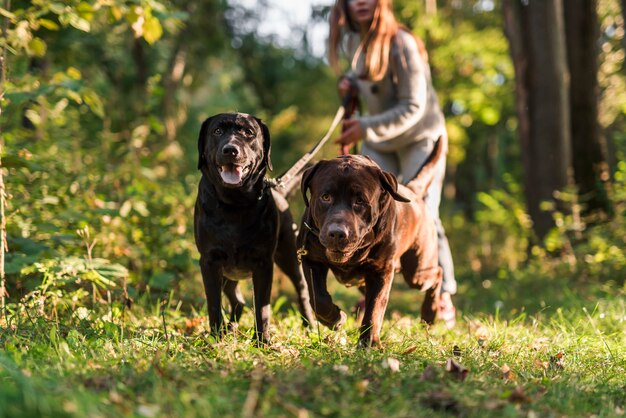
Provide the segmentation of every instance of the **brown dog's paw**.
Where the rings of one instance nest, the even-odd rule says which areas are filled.
[[[382,349],[382,345],[379,338],[377,337],[372,337],[369,335],[362,335],[358,342],[358,348],[363,349]]]
[[[456,323],[456,309],[452,301],[450,294],[446,292],[447,293],[442,293],[438,303],[436,317],[439,320],[443,321],[448,329],[452,329]]]

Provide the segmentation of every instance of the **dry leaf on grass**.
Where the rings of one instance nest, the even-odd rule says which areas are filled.
[[[390,370],[393,372],[399,372],[400,370],[400,362],[398,359],[391,357],[387,357],[389,358],[384,359],[382,363],[382,367]]]
[[[501,367],[502,377],[505,380],[513,380],[515,376],[514,375],[510,368],[507,364],[505,364]]]
[[[424,370],[420,378],[420,381],[432,381],[436,379],[437,377],[437,370],[433,365],[429,364],[428,364]]]
[[[360,395],[364,395],[366,393],[370,383],[368,379],[363,379],[355,384],[356,389],[357,391]]]
[[[550,357],[549,368],[555,370],[560,370],[564,369],[564,363],[563,361],[564,357],[564,353],[560,352],[559,352],[555,355]]]
[[[462,381],[465,380],[469,372],[467,368],[463,366],[452,358],[448,358],[446,365],[446,371],[450,373],[450,375],[457,379]]]
[[[523,387],[521,386],[517,386],[507,398],[509,402],[514,403],[527,403],[531,402],[531,398],[526,395]]]

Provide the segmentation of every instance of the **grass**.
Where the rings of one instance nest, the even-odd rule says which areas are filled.
[[[216,343],[207,335],[206,324],[193,311],[173,302],[165,306],[145,301],[124,312],[116,304],[54,317],[37,315],[33,311],[7,318],[0,329],[0,417],[118,417],[122,416],[155,417],[406,417],[459,416],[467,417],[624,416],[626,405],[626,292],[623,285],[615,283],[574,282],[565,275],[552,279],[530,269],[521,275],[489,281],[476,277],[463,279],[457,300],[460,309],[458,325],[451,332],[438,325],[428,329],[416,319],[421,297],[397,279],[383,329],[383,350],[356,350],[357,326],[352,319],[344,330],[335,333],[323,328],[306,330],[283,296],[274,305],[272,347],[256,348],[251,340],[252,314],[247,309],[238,332]],[[348,309],[358,298],[357,290],[332,287],[340,303]]]

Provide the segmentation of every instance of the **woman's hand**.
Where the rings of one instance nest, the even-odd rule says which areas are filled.
[[[337,144],[346,145],[348,146],[357,142],[362,139],[364,134],[362,126],[358,119],[347,119],[343,121],[343,125],[342,133],[340,137],[334,141]]]
[[[351,87],[351,82],[349,78],[350,77],[343,75],[345,76],[341,76],[337,84],[337,88],[339,96],[342,100],[348,93]]]

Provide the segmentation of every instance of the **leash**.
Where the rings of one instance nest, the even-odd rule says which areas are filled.
[[[319,238],[319,231],[317,228],[311,227],[306,221],[302,221],[305,228],[303,234],[302,242],[302,246],[296,251],[298,261],[301,265],[302,261],[302,257],[308,254],[308,250],[306,250],[306,244],[307,236],[309,232]]]
[[[342,106],[346,109],[344,114],[343,119],[346,120],[350,119],[355,112],[360,108],[360,103],[358,95],[358,87],[356,84],[355,80],[347,76],[343,76],[349,82],[349,86],[348,90],[346,94],[342,99]],[[350,155],[349,145],[340,145],[340,155]],[[342,134],[346,129],[342,127]]]
[[[307,153],[296,162],[287,172],[277,179],[266,179],[267,184],[273,188],[277,188],[286,189],[289,184],[300,172],[313,157],[328,140],[333,132],[341,121],[347,111],[343,105],[338,108],[338,109],[332,122],[328,130],[322,139]]]

